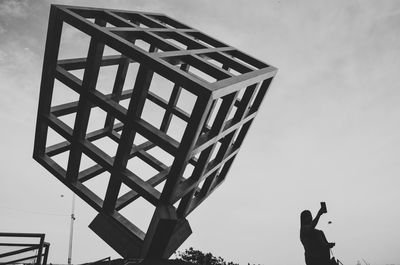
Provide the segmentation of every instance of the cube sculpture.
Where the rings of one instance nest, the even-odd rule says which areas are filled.
[[[192,232],[186,217],[223,182],[277,70],[273,67],[262,62],[201,32],[162,14],[57,5],[51,5],[43,68],[33,157],[44,167],[99,213],[89,227],[124,258],[168,258]],[[87,57],[59,59],[59,51],[63,25],[74,28],[89,36]],[[138,199],[143,199],[154,207],[154,213],[147,230],[143,231],[120,212],[125,206],[137,203]],[[61,104],[53,104],[52,98],[55,82],[59,82],[76,93],[78,100]],[[97,82],[101,77],[103,67],[115,66],[117,70],[107,93],[98,89]],[[89,180],[109,177],[104,197],[99,196],[86,184]],[[96,142],[107,139],[117,146],[114,153],[109,153]],[[64,139],[54,144],[49,144],[48,135],[51,130]],[[156,174],[146,178],[142,176],[143,163],[155,170]],[[126,76],[130,67],[137,67],[134,79],[128,82]],[[95,108],[105,113],[104,121],[91,115]],[[155,109],[161,110],[158,125],[148,117],[156,115]],[[94,120],[102,124],[98,129],[92,130],[88,124]],[[61,154],[67,155],[65,165],[53,158]],[[84,169],[82,158],[87,157],[94,164]],[[132,160],[140,162],[142,166],[128,166]],[[112,49],[116,54],[108,55],[104,54],[105,49]],[[84,72],[81,78],[73,73],[80,69]],[[65,121],[65,116],[73,116],[71,123]],[[123,185],[129,189],[124,192],[120,189]],[[146,111],[149,104],[154,108]],[[162,79],[168,83],[155,80]],[[166,91],[171,92],[163,97]]]

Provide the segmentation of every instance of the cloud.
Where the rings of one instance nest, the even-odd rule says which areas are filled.
[[[45,22],[49,8],[45,8],[46,3],[43,1],[33,1],[23,0],[19,1],[11,0],[0,1],[0,75],[2,82],[2,89],[9,97],[20,98],[26,97],[26,94],[30,95],[38,93],[33,88],[39,86],[41,64],[44,45]],[[7,100],[2,100],[2,109],[13,108],[13,105]]]
[[[29,0],[5,0],[1,2],[0,3],[0,17],[12,17],[17,18],[26,17],[28,13],[28,4]]]
[[[0,65],[5,62],[6,59],[7,53],[1,50],[0,51]]]

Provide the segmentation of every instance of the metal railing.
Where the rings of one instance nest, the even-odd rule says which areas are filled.
[[[9,264],[28,263],[38,265],[46,265],[48,256],[49,248],[50,244],[45,242],[44,243],[45,234],[31,233],[0,233],[0,247],[10,248],[13,250],[4,251],[0,251],[0,264]],[[31,254],[36,251],[36,254],[33,255]]]

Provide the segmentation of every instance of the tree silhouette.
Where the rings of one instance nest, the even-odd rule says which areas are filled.
[[[193,249],[191,246],[188,250],[187,248],[184,252],[177,252],[177,259],[180,260],[194,264],[199,265],[239,265],[238,263],[230,262],[225,261],[222,257],[215,257],[213,254],[209,253],[203,253],[202,251]]]

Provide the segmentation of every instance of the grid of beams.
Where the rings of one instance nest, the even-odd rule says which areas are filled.
[[[34,158],[114,225],[121,228],[137,246],[130,254],[118,248],[113,240],[107,242],[125,257],[169,256],[182,242],[176,240],[173,233],[181,233],[182,220],[213,192],[225,179],[276,72],[275,68],[182,23],[162,14],[55,5],[51,6],[43,68],[34,150]],[[89,37],[87,57],[60,59],[59,52],[63,29],[66,25],[84,33]],[[147,231],[143,231],[121,213],[122,209],[136,202],[139,198],[143,198],[155,208],[154,215]],[[63,85],[76,95],[76,99],[60,104],[53,104],[56,82]],[[99,88],[103,68],[113,66],[117,69],[107,93]],[[105,192],[102,197],[85,184],[99,178],[109,178]],[[52,132],[63,140],[51,144],[48,135]],[[154,173],[149,177],[143,177],[143,169],[147,165]],[[135,68],[133,80],[127,80],[128,72]],[[89,125],[94,120],[101,123],[95,130]],[[105,139],[112,143],[105,146],[97,143]],[[106,49],[111,49],[116,53],[111,55],[104,54]],[[112,151],[107,150],[110,145],[118,146]],[[83,162],[84,158],[91,161],[90,166]],[[96,111],[104,114],[101,119],[96,115]],[[65,159],[61,161],[55,157],[63,155]],[[169,228],[160,233],[160,226]],[[128,187],[128,191],[122,192],[122,186]],[[84,71],[81,77],[75,71]]]

